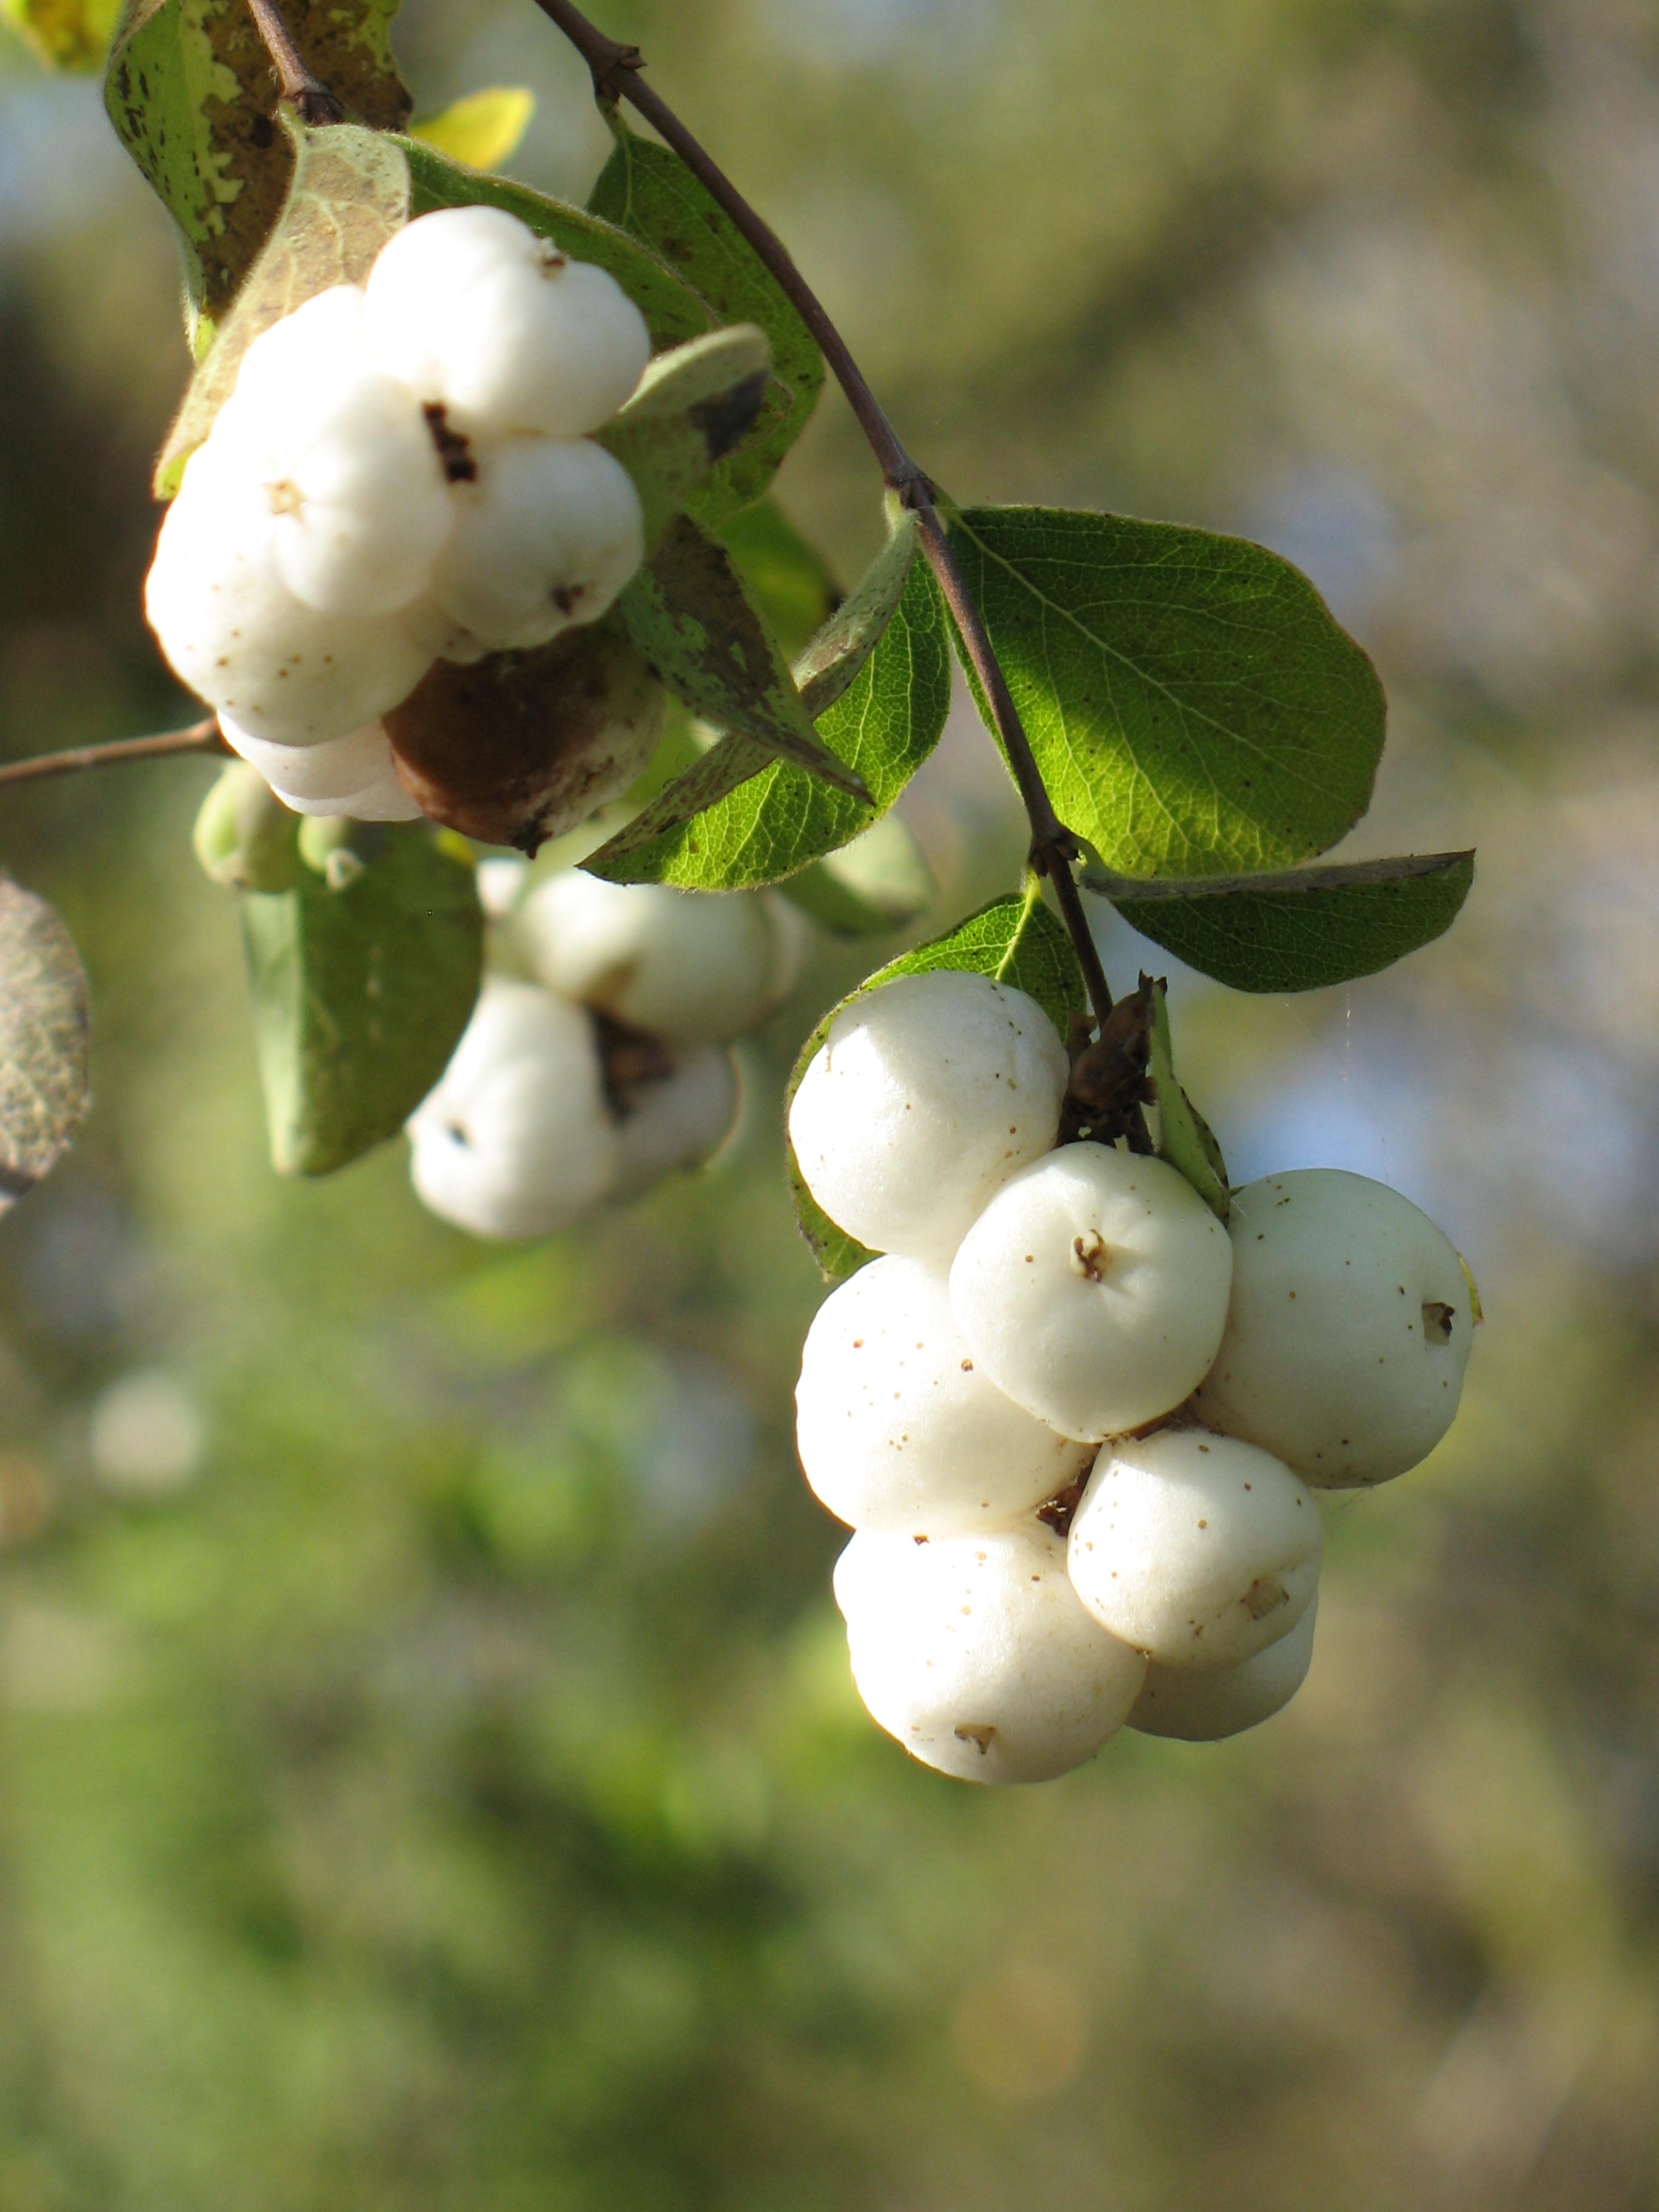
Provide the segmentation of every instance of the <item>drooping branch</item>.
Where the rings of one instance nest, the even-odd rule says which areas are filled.
[[[209,717],[188,728],[68,750],[0,764],[0,787],[46,780],[97,769],[193,753],[228,753],[215,717]]]
[[[319,127],[344,120],[343,104],[313,74],[274,0],[247,0],[249,11],[272,62],[283,96],[307,125]]]
[[[1111,1012],[1112,999],[1072,871],[1078,844],[1058,819],[985,625],[934,503],[933,485],[892,428],[830,314],[774,232],[669,106],[641,79],[645,60],[639,48],[612,40],[568,0],[536,0],[536,3],[584,58],[603,100],[629,104],[686,164],[755,251],[812,333],[882,469],[885,482],[915,514],[924,550],[962,638],[1024,805],[1031,831],[1030,865],[1051,881],[1101,1024]]]

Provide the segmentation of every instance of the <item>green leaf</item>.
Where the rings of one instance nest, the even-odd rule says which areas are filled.
[[[156,465],[153,489],[161,499],[175,493],[189,455],[206,439],[216,414],[233,391],[246,350],[259,334],[319,292],[365,279],[379,252],[407,220],[410,184],[407,167],[395,137],[349,125],[309,129],[284,110],[280,119],[295,149],[293,180],[277,222],[194,377]]]
[[[783,895],[825,930],[838,936],[856,937],[890,933],[924,911],[934,895],[934,880],[912,831],[896,813],[887,813],[842,848],[814,862],[779,886]]]
[[[425,824],[354,827],[356,870],[331,871],[341,889],[311,873],[297,888],[280,894],[247,893],[241,901],[258,1054],[274,1165],[279,1173],[316,1176],[331,1172],[397,1133],[442,1073],[473,1009],[482,974],[483,930],[470,861],[455,839],[434,836]]]
[[[1384,695],[1369,659],[1336,623],[1308,580],[1281,558],[1254,544],[1192,529],[1096,514],[1026,507],[981,507],[952,516],[952,537],[1061,821],[1127,874],[1203,876],[1303,860],[1335,843],[1367,807],[1384,736]]]
[[[1230,1216],[1230,1195],[1224,1165],[1212,1133],[1191,1105],[1176,1077],[1165,988],[1160,981],[1152,986],[1153,1014],[1150,1042],[1150,1064],[1158,1110],[1158,1156],[1178,1170],[1224,1224]]]
[[[1474,852],[1455,852],[1243,877],[1136,884],[1097,864],[1085,865],[1081,877],[1085,887],[1108,896],[1130,925],[1191,966],[1238,990],[1255,993],[1291,993],[1338,984],[1378,971],[1443,934],[1462,908],[1474,880]]]
[[[400,141],[410,175],[410,219],[443,208],[477,204],[501,208],[572,257],[605,268],[641,311],[656,349],[678,344],[715,328],[723,319],[646,245],[598,216],[510,181],[478,173],[452,161],[430,146],[411,138]]]
[[[587,862],[590,870],[616,881],[662,881],[692,889],[729,890],[780,881],[851,841],[885,811],[937,744],[948,712],[951,676],[944,608],[927,567],[914,556],[913,527],[908,518],[867,578],[802,659],[808,705],[818,701],[817,737],[862,778],[869,800],[863,804],[805,775],[789,763],[762,760],[759,748],[742,736],[727,736]]]
[[[750,325],[708,333],[659,356],[648,366],[640,386],[617,417],[594,436],[628,469],[641,497],[647,550],[653,546],[693,489],[744,435],[764,401],[770,352],[764,334]]]
[[[0,12],[43,64],[51,68],[70,72],[90,72],[102,66],[119,9],[119,0],[0,0]]]
[[[766,407],[747,440],[697,495],[693,510],[710,524],[759,498],[810,417],[825,375],[822,353],[800,316],[748,242],[678,156],[665,147],[633,134],[614,108],[603,109],[617,143],[589,198],[589,209],[648,246],[681,274],[708,305],[719,324],[754,323],[771,342],[775,381]]]
[[[859,798],[867,795],[859,776],[819,741],[778,645],[725,550],[684,514],[672,522],[655,550],[617,601],[617,612],[632,642],[661,682],[698,715],[771,756],[784,755]]]
[[[245,0],[128,0],[111,52],[104,97],[116,131],[179,227],[184,242],[189,299],[211,325],[218,322],[275,224],[289,191],[293,162],[289,139],[272,125],[279,111],[276,79]],[[284,0],[284,19],[314,74],[337,94],[356,121],[375,131],[396,131],[409,116],[410,101],[390,55],[388,34],[395,0]]]
[[[489,88],[463,97],[435,116],[416,118],[409,125],[410,134],[453,161],[479,171],[493,170],[511,158],[520,144],[535,112],[535,94],[526,88]]]
[[[788,1085],[789,1103],[837,1014],[865,994],[902,975],[951,969],[981,974],[1023,990],[1041,1006],[1069,1047],[1072,1016],[1088,1014],[1087,988],[1064,927],[1042,906],[1034,878],[1023,895],[997,899],[939,937],[899,955],[869,977],[859,989],[826,1013],[801,1049]],[[807,1192],[792,1148],[787,1146],[787,1171],[799,1224],[829,1280],[848,1275],[875,1255],[831,1223]]]
[[[0,875],[0,1212],[49,1173],[87,1111],[88,1100],[88,995],[86,975],[68,929],[48,902]]]
[[[791,659],[799,654],[834,612],[843,597],[835,576],[822,556],[798,532],[774,498],[767,497],[725,518],[716,531]]]

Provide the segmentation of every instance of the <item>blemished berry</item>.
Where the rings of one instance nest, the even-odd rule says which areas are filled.
[[[450,430],[468,439],[493,439],[526,432],[561,440],[581,437],[607,421],[630,395],[650,357],[651,342],[643,318],[607,271],[568,257],[505,210],[478,206],[434,211],[409,224],[380,252],[366,285],[364,324],[368,344],[382,368],[407,384],[422,402],[443,408]]]
[[[1321,1517],[1315,1497],[1284,1464],[1255,1445],[1192,1427],[1118,1442],[1101,1454],[1072,1520],[1067,1555],[1072,1580],[1081,1602],[1104,1628],[1164,1666],[1205,1669],[1234,1667],[1289,1633],[1314,1599],[1322,1549]]]
[[[377,720],[337,738],[304,747],[278,744],[249,735],[227,716],[220,717],[220,726],[227,743],[262,776],[277,799],[293,812],[305,816],[343,817],[359,821],[404,821],[419,818],[422,810],[399,780],[386,726]]]
[[[963,971],[941,970],[903,975],[861,995],[836,1015],[790,1105],[789,1135],[800,1172],[815,1200],[840,1228],[874,1249],[923,1260],[948,1261],[975,1218],[1009,1176],[1054,1146],[1068,1073],[1067,1056],[1052,1022],[1024,992]]]
[[[374,720],[406,696],[424,672],[428,658],[392,616],[363,618],[322,615],[296,600],[276,571],[270,509],[260,483],[242,468],[234,448],[218,451],[211,437],[187,463],[180,489],[164,520],[146,586],[146,614],[168,660],[182,682],[252,736],[295,746],[339,738]]]
[[[430,817],[482,841],[534,851],[545,839],[560,836],[628,790],[646,766],[664,728],[667,696],[627,643],[603,626],[573,629],[531,653],[495,656],[465,667],[441,659],[385,720],[403,781]]]
[[[642,513],[633,480],[621,463],[591,440],[520,436],[479,447],[474,476],[451,487],[453,523],[431,572],[430,598],[458,633],[439,646],[447,659],[464,651],[524,649],[541,645],[574,624],[592,623],[603,616],[639,567],[644,547]],[[431,642],[432,632],[411,620],[410,631]]]
[[[1225,1322],[1233,1256],[1225,1230],[1182,1176],[1164,1162],[1089,1143],[1068,1144],[1021,1170],[998,1191],[964,1236],[950,1270],[950,1294],[957,1322],[978,1364],[1008,1397],[1067,1436],[1096,1441],[1137,1427],[1174,1409],[1194,1390],[1214,1357]]]
[[[848,1625],[851,1670],[872,1717],[919,1760],[958,1779],[988,1784],[1048,1780],[1083,1763],[1123,1723],[1141,1689],[1146,1667],[1143,1656],[1100,1628],[1080,1605],[1067,1579],[1064,1544],[1042,1522],[918,1544],[908,1536],[860,1532],[842,1553],[835,1573],[836,1597]]]
[[[657,884],[617,885],[576,868],[555,874],[532,891],[515,915],[511,933],[515,949],[545,987],[581,1001],[630,1028],[675,1042],[726,1042],[753,1029],[775,1008],[792,984],[800,937],[781,900],[748,894],[700,895]]]
[[[1011,1526],[1073,1482],[1091,1462],[1094,1447],[1068,1441],[1018,1407],[991,1384],[974,1361],[954,1320],[942,1269],[890,1255],[862,1268],[822,1304],[805,1340],[796,1397],[798,1449],[809,1485],[828,1510],[855,1528],[937,1538]]]
[[[1343,1170],[1310,1169],[1265,1178],[1235,1194],[1229,1228],[1236,1261],[1229,1320],[1214,1364],[1198,1393],[1201,1417],[1217,1427],[1261,1444],[1320,1487],[1347,1487],[1386,1481],[1421,1462],[1446,1432],[1455,1413],[1473,1340],[1472,1292],[1451,1243],[1419,1210],[1391,1188]]]
[[[610,1194],[617,1172],[617,1139],[605,1091],[599,1043],[588,1013],[526,982],[487,978],[474,1015],[441,1079],[409,1121],[413,1185],[424,1204],[442,1218],[483,1237],[519,1239],[544,1236],[566,1226]]]
[[[1311,1665],[1318,1603],[1317,1592],[1290,1632],[1251,1657],[1231,1667],[1207,1670],[1150,1663],[1143,1687],[1126,1724],[1140,1733],[1191,1741],[1216,1741],[1255,1727],[1284,1708],[1300,1687]]]

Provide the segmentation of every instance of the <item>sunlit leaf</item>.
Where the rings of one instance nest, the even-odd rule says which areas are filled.
[[[1285,561],[1256,545],[1201,531],[1103,514],[1030,507],[981,507],[953,518],[952,537],[1062,823],[1097,848],[1109,866],[1140,877],[1219,874],[1303,860],[1332,846],[1366,809],[1383,742],[1386,702],[1368,657],[1339,627],[1310,584]]]
[[[605,110],[617,143],[589,198],[590,210],[644,242],[673,267],[708,305],[719,324],[753,323],[765,331],[772,348],[775,381],[766,407],[743,445],[711,477],[694,502],[694,511],[710,524],[760,497],[809,418],[825,376],[822,353],[803,320],[753,249],[677,155],[666,148],[634,134],[614,110]]]
[[[769,351],[764,335],[752,325],[739,325],[692,340],[653,360],[635,392],[615,419],[595,435],[628,469],[641,497],[647,550],[652,548],[693,489],[744,434],[765,398]]]
[[[409,126],[410,133],[451,161],[479,171],[494,170],[510,159],[520,144],[534,113],[536,95],[526,88],[489,88],[463,97],[436,115],[416,118]]]
[[[0,12],[42,62],[51,68],[74,72],[90,72],[102,64],[119,11],[119,0],[0,0]]]

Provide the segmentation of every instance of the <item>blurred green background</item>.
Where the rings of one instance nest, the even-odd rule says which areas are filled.
[[[787,1216],[776,1139],[781,1072],[854,959],[831,947],[749,1060],[745,1137],[717,1171],[542,1247],[487,1249],[422,1214],[396,1147],[321,1187],[280,1185],[265,1167],[234,913],[187,854],[207,763],[182,762],[4,794],[0,859],[61,904],[93,973],[97,1109],[68,1164],[0,1224],[0,2209],[12,2212],[926,2212],[1659,2206],[1659,27],[1647,0],[634,0],[608,16],[798,250],[926,463],[957,495],[1096,504],[1249,532],[1301,562],[1377,657],[1393,699],[1393,744],[1357,854],[1478,842],[1476,891],[1455,934],[1383,979],[1304,1000],[1245,1001],[1176,977],[1177,1044],[1237,1176],[1317,1162],[1382,1175],[1437,1213],[1471,1258],[1488,1310],[1458,1429],[1427,1467],[1378,1496],[1335,1499],[1314,1672],[1285,1715],[1216,1749],[1123,1737],[1064,1783],[990,1796],[913,1767],[858,1710],[827,1582],[838,1540],[793,1468],[788,1393],[818,1281]],[[149,464],[185,374],[172,244],[85,83],[48,81],[11,45],[0,73],[0,750],[14,755],[168,725],[182,708],[141,627]],[[532,84],[541,104],[519,172],[579,194],[604,154],[581,74],[526,0],[412,0],[398,44],[422,107],[490,82]],[[935,864],[944,921],[1012,878],[1020,833],[988,744],[962,716],[905,805]],[[830,398],[781,489],[849,574],[879,535],[875,481],[842,406]],[[1113,974],[1169,964],[1107,920]]]

